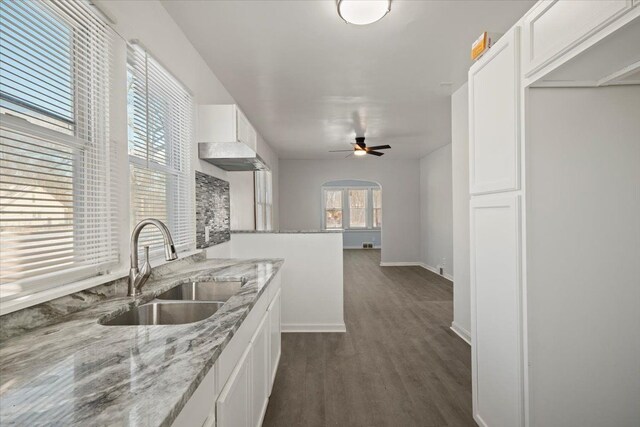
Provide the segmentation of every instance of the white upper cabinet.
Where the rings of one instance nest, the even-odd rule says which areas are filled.
[[[519,143],[520,139],[519,122],[519,99],[520,87],[519,64],[519,27],[514,27],[499,40],[469,71],[469,89],[470,109],[469,113],[470,139],[470,194],[477,194],[515,190],[519,189]]]
[[[241,142],[252,148],[255,152],[257,144],[257,133],[242,111],[234,104],[228,104],[224,105],[198,105],[197,142]]]
[[[540,2],[533,7],[525,16],[523,20],[523,74],[528,77],[565,53],[618,17],[631,7],[631,0],[550,0]]]

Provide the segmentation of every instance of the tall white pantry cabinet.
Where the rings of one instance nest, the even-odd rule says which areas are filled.
[[[473,415],[478,425],[490,427],[542,426],[640,425],[640,391],[640,339],[636,329],[640,323],[639,263],[616,264],[616,281],[607,282],[606,274],[594,269],[594,261],[615,263],[614,252],[640,256],[640,216],[640,198],[630,179],[640,188],[640,173],[633,163],[640,160],[640,125],[634,123],[640,114],[640,7],[632,0],[585,1],[577,0],[547,0],[539,2],[469,69],[470,255]],[[593,235],[607,225],[612,233],[632,235],[610,242],[627,246],[619,248],[603,248],[592,239],[566,243],[566,235]],[[593,183],[604,180],[615,185],[618,178],[620,195],[605,195],[609,205],[588,204],[589,197],[604,200]],[[632,210],[617,218],[625,224],[601,224],[604,212]],[[608,148],[622,151],[603,167],[597,165]],[[624,350],[618,353],[597,351],[599,341]],[[544,113],[549,101],[567,108],[556,108],[556,117]],[[566,203],[549,206],[549,200],[562,200],[574,190],[577,194]],[[582,146],[596,154],[573,155],[569,148],[581,150]],[[605,290],[611,294],[611,304],[598,304]],[[555,129],[565,131],[561,140],[550,142]],[[564,175],[584,177],[563,186]],[[594,325],[589,331],[576,331],[576,325]],[[558,224],[566,224],[567,234],[558,233]],[[585,115],[585,123],[576,124],[575,116]],[[567,290],[579,289],[574,299]],[[622,384],[618,374],[631,378]],[[584,275],[562,273],[585,270]],[[632,323],[613,330],[616,323]],[[620,328],[629,330],[630,337],[620,333]],[[557,185],[545,178],[554,175]],[[622,314],[609,307],[620,306]],[[558,156],[547,162],[544,156]]]

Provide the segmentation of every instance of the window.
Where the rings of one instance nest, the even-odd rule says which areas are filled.
[[[0,20],[2,24],[0,58],[0,239],[0,296],[7,299],[105,272],[119,261],[117,207],[118,171],[115,164],[116,148],[109,138],[109,120],[110,54],[112,47],[112,31],[82,2],[2,1],[0,5]]]
[[[254,174],[255,198],[255,222],[256,230],[272,230],[272,213],[273,209],[272,192],[272,174],[268,171],[256,171]]]
[[[377,187],[368,187],[364,186],[352,187],[337,187],[327,186],[323,188],[323,229],[345,229],[358,230],[377,229],[381,227],[382,221],[381,188]]]
[[[324,190],[324,221],[326,229],[339,229],[343,228],[343,190]]]
[[[181,84],[144,50],[137,46],[131,46],[128,55],[128,145],[131,187],[131,228],[143,219],[151,217],[164,222],[170,230],[177,250],[186,250],[195,248],[195,216],[193,212],[193,177],[191,169],[191,148],[193,144],[193,118],[195,106],[191,96]],[[161,254],[163,240],[159,230],[147,226],[140,235],[140,255],[145,246],[150,246],[152,255]]]
[[[367,199],[368,189],[348,189],[349,201],[349,228],[367,228]]]
[[[373,228],[380,228],[382,225],[382,204],[381,189],[372,189],[372,205],[373,213],[372,218]]]

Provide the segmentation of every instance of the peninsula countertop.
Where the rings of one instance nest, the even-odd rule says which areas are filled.
[[[342,229],[331,229],[329,230],[231,230],[231,234],[286,234],[314,234],[337,233],[342,233],[345,231]]]
[[[3,341],[0,346],[0,422],[4,425],[83,425],[170,426],[282,265],[282,259],[225,260],[221,259],[196,259],[182,264],[179,270],[168,272],[148,281],[141,296],[135,299],[121,295],[112,296],[83,310],[63,317],[59,323],[33,330]],[[102,326],[98,321],[149,301],[162,292],[186,281],[240,279],[247,281],[239,292],[227,301],[221,309],[208,319],[191,324],[152,326]]]

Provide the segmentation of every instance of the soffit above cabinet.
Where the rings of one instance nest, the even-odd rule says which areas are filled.
[[[619,16],[612,22],[581,42],[569,47],[566,53],[551,61],[544,67],[537,71],[528,74],[524,83],[536,87],[589,87],[631,84],[640,84],[640,14],[640,8],[636,7]],[[530,56],[530,52],[532,40],[525,36],[523,40],[524,57]]]

